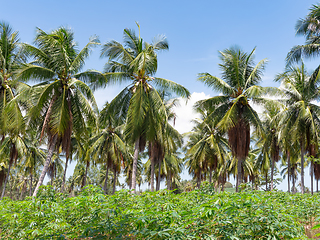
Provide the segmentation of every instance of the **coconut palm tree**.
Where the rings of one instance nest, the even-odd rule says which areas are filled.
[[[120,122],[108,110],[109,103],[106,103],[103,110],[100,112],[99,119],[99,124],[100,128],[96,134],[90,140],[90,147],[87,154],[91,154],[94,159],[98,159],[97,162],[104,164],[106,169],[106,173],[104,187],[105,193],[107,193],[107,184],[109,171],[109,167],[113,169],[114,181],[114,185],[115,183],[116,175],[120,173],[121,165],[123,165],[124,158],[128,155],[125,143],[121,140],[121,134],[120,130],[121,126],[116,125]],[[115,184],[114,187],[115,190]]]
[[[198,80],[213,88],[213,89],[222,93],[222,95],[197,102],[197,105],[211,105],[216,107],[209,117],[215,116],[219,119],[218,127],[222,131],[228,133],[229,144],[233,155],[237,160],[237,181],[236,186],[237,192],[242,180],[242,164],[248,155],[250,143],[250,124],[260,131],[263,129],[257,113],[250,105],[250,101],[262,101],[262,96],[266,93],[266,89],[257,85],[261,80],[262,74],[267,60],[263,59],[255,66],[254,59],[255,48],[251,53],[246,53],[237,47],[233,47],[220,52],[220,59],[222,63],[218,65],[222,71],[222,78],[215,77],[208,73],[199,73]]]
[[[288,67],[285,72],[277,76],[276,80],[281,82],[283,92],[286,97],[285,101],[287,108],[279,114],[280,121],[278,126],[282,126],[281,133],[282,136],[291,136],[292,141],[298,141],[300,145],[301,171],[301,181],[302,193],[304,193],[304,167],[305,163],[304,158],[307,150],[313,149],[312,145],[316,147],[319,140],[319,131],[320,121],[319,117],[320,111],[320,107],[313,103],[313,101],[318,100],[320,96],[318,90],[319,86],[318,69],[310,76],[308,74],[302,62],[301,66],[292,67]]]
[[[306,17],[298,20],[296,26],[296,35],[301,35],[305,36],[306,40],[305,45],[297,45],[292,48],[287,55],[286,60],[287,64],[292,64],[300,61],[304,58],[310,58],[314,57],[319,56],[320,52],[319,46],[320,40],[320,3],[313,5],[310,9],[310,11]]]
[[[109,58],[105,68],[105,74],[109,82],[130,82],[130,85],[119,93],[110,104],[109,111],[116,113],[117,118],[125,119],[126,125],[124,132],[127,141],[134,144],[135,148],[133,161],[131,187],[133,192],[135,192],[136,186],[136,175],[139,152],[143,150],[147,140],[154,140],[156,135],[160,133],[163,123],[167,123],[167,116],[164,103],[155,87],[173,92],[179,96],[189,97],[189,91],[180,85],[169,80],[154,76],[156,73],[158,65],[157,58],[157,52],[163,50],[168,50],[168,42],[164,36],[157,37],[151,44],[144,42],[140,35],[140,27],[137,23],[139,31],[138,37],[133,30],[127,29],[124,30],[124,45],[114,40],[108,42],[103,45],[101,56]],[[101,82],[97,82],[98,87]]]
[[[28,98],[34,105],[28,112],[30,118],[34,121],[33,126],[38,128],[41,133],[41,140],[46,133],[47,137],[48,155],[44,167],[33,195],[36,196],[39,188],[43,181],[50,163],[53,152],[61,146],[64,153],[69,157],[71,136],[73,132],[78,135],[85,131],[87,124],[95,125],[97,108],[93,94],[90,88],[83,81],[93,82],[100,78],[104,79],[103,75],[96,71],[88,71],[81,73],[80,72],[93,46],[99,44],[98,38],[92,38],[89,42],[83,49],[79,51],[75,42],[73,32],[69,29],[62,27],[48,33],[38,28],[35,40],[35,46],[25,44],[24,47],[35,60],[29,64],[25,64],[19,72],[19,78],[23,80],[28,80],[33,79],[41,83],[36,85],[27,93],[25,93],[24,98]]]
[[[6,110],[7,106],[10,101],[15,97],[17,93],[17,89],[21,83],[18,82],[16,78],[16,72],[22,65],[25,60],[26,60],[24,52],[20,46],[18,32],[14,32],[8,24],[4,22],[0,22],[0,136],[3,137],[8,131],[12,131],[21,130],[24,124],[23,117],[21,113],[20,107],[17,101],[13,101],[11,108]]]
[[[277,118],[278,113],[285,107],[279,103],[277,104],[273,102],[269,102],[264,105],[263,120],[263,124],[265,132],[261,137],[258,144],[264,149],[261,149],[263,153],[268,154],[269,158],[271,161],[271,168],[270,187],[271,192],[274,186],[273,187],[274,172],[275,164],[279,161],[280,153],[280,145],[281,143],[279,139],[279,118]]]

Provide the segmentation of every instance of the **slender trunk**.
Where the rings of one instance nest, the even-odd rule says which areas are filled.
[[[273,189],[273,179],[274,175],[273,177],[274,173],[274,167],[275,161],[274,157],[275,159],[274,155],[272,158],[271,171],[271,178],[270,187],[270,191],[274,190]]]
[[[209,177],[209,182],[212,183],[212,170],[210,168]]]
[[[66,160],[64,172],[62,186],[61,187],[61,191],[63,194],[65,186],[66,174],[68,163],[68,158],[69,160],[68,156],[66,156]]]
[[[155,156],[154,147],[154,143],[152,143],[151,146],[151,156],[150,160],[151,168],[151,176],[150,176],[151,178],[150,183],[152,193],[154,190],[154,181],[155,173],[154,175],[155,167]]]
[[[168,170],[167,185],[167,190],[171,190],[171,172],[172,171]]]
[[[132,182],[131,179],[132,181],[132,171],[129,171],[129,177],[128,175],[129,181],[129,190],[131,190],[131,186]]]
[[[316,180],[316,192],[318,192],[318,180]]]
[[[131,189],[132,191],[130,192],[135,193],[136,193],[136,179],[137,165],[139,154],[139,138],[138,138],[135,143],[134,157],[133,161],[132,174]]]
[[[295,183],[295,177],[293,173],[292,177],[293,181],[293,188],[292,192],[295,193],[296,192]],[[294,174],[295,169],[292,169],[292,170]]]
[[[158,176],[156,188],[156,191],[159,191],[160,189],[160,184],[161,180],[160,182],[161,176],[161,168],[162,160],[163,159],[159,158],[158,169],[159,167]]]
[[[301,193],[304,194],[304,185],[305,187],[304,182],[304,155],[305,151],[304,146],[304,142],[302,139],[301,144]]]
[[[83,180],[82,187],[81,188],[85,187],[87,183],[87,175],[89,166],[89,162],[87,159],[86,165],[85,174]]]
[[[115,193],[116,185],[116,178],[117,180],[116,176],[117,178],[116,174],[117,176],[116,170],[116,166],[114,166],[113,173],[114,173],[113,186],[113,195]]]
[[[310,168],[311,172],[311,193],[313,196],[313,186],[314,172],[313,167],[313,163],[311,160],[311,167],[310,165],[311,170]]]
[[[27,179],[26,182],[25,180],[20,194],[20,198],[18,199],[22,200],[23,198],[23,196],[27,187]]]
[[[107,163],[106,168],[106,172],[105,179],[104,188],[105,194],[107,194],[107,190],[108,180],[108,174],[109,168]]]
[[[200,189],[201,183],[201,169],[199,169],[197,180],[197,188]]]
[[[242,173],[242,159],[240,159],[238,160],[237,169],[237,177],[236,188],[236,192],[239,192],[239,187],[242,181],[242,175],[241,177]]]
[[[265,180],[266,182],[266,191],[268,191],[268,180],[267,176],[268,178],[268,173],[266,172]]]
[[[255,181],[255,176],[253,174],[252,177],[252,190],[254,190],[254,181],[255,183],[254,179]]]
[[[288,191],[290,194],[290,154],[288,150],[287,152],[287,156],[288,170]]]
[[[31,172],[30,174],[30,184],[29,195],[32,196],[32,188],[33,180],[33,176]]]
[[[10,170],[13,163],[12,159],[9,163],[9,165],[7,175],[4,183],[3,186],[1,197],[1,201],[2,200],[5,194],[5,192],[6,186],[10,176]]]
[[[51,161],[52,156],[54,151],[57,139],[57,135],[56,134],[53,138],[52,142],[48,144],[49,146],[48,153],[43,169],[37,184],[33,194],[33,197],[37,197],[36,196],[39,190],[39,188],[42,184],[46,174]]]

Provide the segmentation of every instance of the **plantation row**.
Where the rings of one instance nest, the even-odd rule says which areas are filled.
[[[167,190],[185,191],[180,175],[185,166],[194,178],[195,184],[199,189],[203,180],[215,183],[215,188],[223,190],[228,178],[232,175],[236,177],[236,191],[241,183],[250,181],[253,189],[273,190],[277,181],[274,177],[278,170],[275,164],[281,160],[282,164],[281,174],[288,177],[288,191],[296,192],[299,184],[302,193],[306,192],[304,181],[304,169],[309,163],[312,182],[310,190],[313,194],[313,179],[320,180],[320,165],[318,156],[320,124],[320,107],[314,102],[319,101],[319,67],[309,75],[301,59],[318,55],[320,5],[315,5],[310,10],[309,14],[297,23],[297,32],[306,38],[306,45],[294,46],[286,57],[287,69],[275,77],[275,81],[281,83],[281,88],[259,86],[266,66],[266,59],[254,62],[255,49],[248,53],[235,46],[219,52],[221,77],[206,73],[199,73],[198,80],[222,94],[196,103],[194,107],[201,117],[195,121],[193,132],[187,134],[188,141],[183,144],[183,136],[169,123],[175,119],[174,107],[178,104],[176,97],[189,98],[190,94],[186,88],[170,80],[156,76],[158,51],[168,50],[168,42],[164,36],[156,37],[151,44],[146,42],[138,35],[133,30],[125,29],[123,33],[123,44],[114,40],[101,44],[97,38],[91,39],[81,51],[75,43],[73,31],[62,27],[49,33],[38,28],[33,45],[20,43],[18,36],[7,23],[0,23],[0,174],[1,198],[7,196],[13,199],[22,199],[28,195],[35,197],[47,174],[50,179],[49,184],[62,193],[76,194],[89,183],[102,186],[105,193],[114,193],[120,177],[124,175],[126,184],[134,193],[143,182],[149,182],[151,192],[160,189],[160,182],[166,180]],[[93,93],[95,89],[109,87],[112,83],[129,83],[110,103],[106,103],[102,110],[98,109]],[[107,59],[103,72],[96,70],[81,71],[91,51],[96,46],[101,46],[101,57]],[[73,176],[66,180],[66,171],[70,161],[78,161]],[[251,103],[263,105],[264,113],[260,116],[253,108]],[[270,99],[266,96],[273,96],[279,100]],[[190,182],[189,191],[195,188]],[[142,158],[149,159],[143,165]],[[298,183],[298,173],[302,177]],[[31,86],[30,81],[38,83]]]
[[[215,193],[210,186],[194,191],[177,195],[164,190],[152,193],[150,192],[139,195],[133,195],[126,191],[119,191],[114,195],[105,195],[101,189],[88,185],[78,197],[69,198],[55,193],[51,186],[42,189],[39,193],[39,197],[33,200],[15,201],[5,198],[0,206],[0,225],[1,239],[77,239],[81,238],[104,239],[308,239],[316,234],[319,230],[311,230],[320,215],[320,194],[313,195],[291,194],[280,192],[267,192]]]

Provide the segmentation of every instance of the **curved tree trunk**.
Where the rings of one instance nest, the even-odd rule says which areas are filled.
[[[37,197],[36,196],[39,190],[39,188],[43,183],[43,181],[47,172],[48,168],[50,164],[53,153],[54,152],[57,139],[57,135],[56,134],[53,138],[51,143],[49,143],[48,155],[47,156],[43,169],[37,184],[33,194],[33,197]]]
[[[108,174],[109,168],[107,163],[106,168],[106,172],[105,179],[104,188],[105,194],[107,194],[107,190],[108,180]]]
[[[3,186],[1,197],[1,201],[2,200],[5,194],[5,191],[7,183],[10,177],[10,173],[11,167],[13,163],[12,159],[10,162],[9,160],[9,165],[7,175],[4,183]]]
[[[61,187],[61,191],[63,194],[65,186],[66,174],[68,163],[68,158],[69,160],[68,156],[66,156],[66,160],[64,172],[62,186]]]
[[[212,183],[212,169],[210,169],[209,176],[209,182]]]
[[[130,192],[135,193],[136,193],[136,177],[137,169],[137,165],[139,154],[139,138],[138,138],[135,143],[134,157],[133,161],[132,174],[131,189],[132,191]]]

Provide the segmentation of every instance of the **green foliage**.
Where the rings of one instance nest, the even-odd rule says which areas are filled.
[[[203,189],[181,194],[174,194],[168,191],[150,192],[143,193],[139,196],[131,194],[127,191],[122,191],[110,196],[104,195],[102,189],[92,186],[87,186],[78,197],[67,198],[60,194],[55,194],[51,187],[43,187],[36,198],[23,201],[13,201],[7,198],[0,202],[0,231],[3,239],[77,239],[81,238],[104,239],[295,239],[306,239],[303,226],[310,223],[314,218],[319,217],[320,195],[304,195],[298,194],[292,195],[281,192],[251,192],[231,193],[227,192],[206,194]]]

